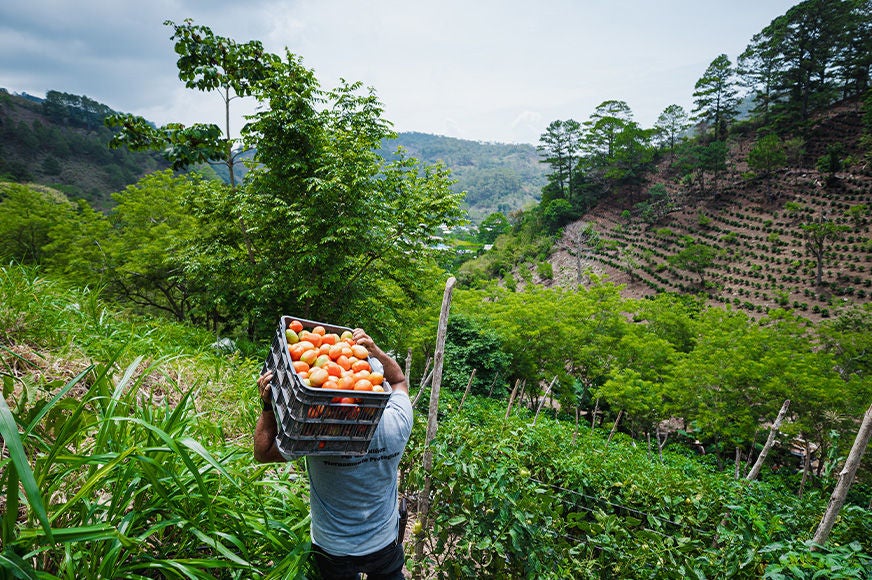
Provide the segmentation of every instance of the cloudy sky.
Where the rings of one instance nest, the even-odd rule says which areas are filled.
[[[373,87],[385,107],[384,115],[398,131],[416,131],[483,141],[536,143],[548,124],[555,119],[586,120],[598,104],[610,99],[626,101],[640,125],[650,128],[667,105],[678,104],[691,111],[693,86],[712,60],[723,52],[734,62],[752,36],[799,1],[773,0],[235,0],[1,0],[0,5],[0,88],[42,97],[49,90],[85,95],[119,111],[141,115],[156,123],[220,122],[222,107],[219,96],[187,90],[178,79],[170,30],[163,21],[182,22],[186,17],[240,43],[259,39],[269,51],[283,55],[285,48],[300,56],[325,89],[335,87],[341,77]],[[239,116],[251,110],[253,103],[235,107]]]

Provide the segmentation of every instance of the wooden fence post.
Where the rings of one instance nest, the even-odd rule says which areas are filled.
[[[864,415],[859,431],[844,466],[839,475],[839,480],[829,501],[827,509],[814,535],[813,543],[818,546],[823,546],[826,542],[839,512],[845,501],[848,492],[853,482],[862,457],[872,435],[872,404]],[[813,551],[816,546],[812,546]]]
[[[477,369],[473,369],[471,374],[463,396],[462,397],[458,410],[461,409],[468,394],[470,390],[473,381],[476,374]]]
[[[557,379],[557,375],[555,375],[550,384],[549,384],[539,402],[536,412],[534,416],[533,425],[535,426],[539,413],[546,399]]]
[[[766,442],[750,472],[746,476],[746,480],[753,480],[757,478],[767,455],[774,442],[790,403],[789,398],[784,402],[775,420],[770,429],[770,432]]]
[[[425,529],[428,524],[429,500],[431,482],[431,474],[433,459],[432,449],[430,445],[436,434],[438,424],[438,405],[444,353],[444,348],[452,292],[457,279],[451,276],[446,282],[438,325],[434,361],[433,376],[428,414],[428,421],[423,458],[423,469],[425,474],[423,486],[418,502],[417,518]],[[420,538],[415,543],[415,561],[420,563],[423,559],[424,546]]]
[[[521,383],[520,379],[517,379],[514,387],[511,393],[506,412],[504,420],[507,420],[509,416],[511,408],[520,384]]]
[[[623,415],[624,409],[620,409],[618,414],[613,425],[609,435],[607,439],[606,448],[609,446],[612,439],[617,430],[619,422]]]

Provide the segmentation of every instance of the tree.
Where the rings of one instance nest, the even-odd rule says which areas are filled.
[[[763,124],[768,123],[771,110],[774,99],[775,88],[778,84],[782,65],[782,55],[780,49],[781,37],[770,31],[768,34],[761,32],[754,35],[747,47],[737,60],[736,72],[742,85],[751,92],[755,105],[753,112],[763,117]]]
[[[502,342],[495,331],[481,326],[473,320],[463,315],[450,317],[448,323],[447,340],[445,346],[445,365],[443,373],[443,382],[449,389],[460,390],[464,389],[473,370],[477,371],[470,389],[470,393],[485,396],[494,388],[492,394],[498,397],[507,396],[506,379],[508,374],[507,370],[511,365],[511,355],[503,351]]]
[[[478,230],[478,242],[485,244],[492,244],[498,236],[507,233],[511,230],[511,225],[505,215],[499,212],[494,212],[487,216],[480,224]]]
[[[45,246],[51,241],[50,230],[54,225],[67,219],[73,214],[75,206],[60,192],[46,187],[24,185],[0,181],[0,259],[7,261],[12,260],[26,264],[40,264],[45,256]]]
[[[200,238],[200,223],[186,208],[184,201],[201,195],[198,189],[211,187],[218,184],[206,182],[196,177],[184,176],[173,177],[171,170],[152,173],[113,196],[117,204],[110,215],[117,232],[116,243],[110,246],[115,272],[110,284],[110,289],[124,299],[140,306],[169,313],[178,321],[193,319],[206,320],[202,312],[198,316],[192,312],[194,298],[190,282],[184,270],[186,254],[192,239]]]
[[[766,345],[766,334],[742,312],[732,312],[717,308],[708,308],[699,314],[696,329],[706,329],[698,333],[692,350],[676,361],[668,389],[675,398],[675,415],[683,417],[689,422],[697,438],[713,445],[724,455],[735,448],[747,453],[759,427],[761,419],[773,417],[782,400],[771,397],[769,390],[770,373],[763,356]]]
[[[715,139],[722,140],[726,139],[727,125],[737,115],[738,98],[734,80],[735,70],[726,54],[722,54],[713,60],[701,78],[696,82],[693,94],[694,108],[692,112],[696,120],[706,123],[713,128]]]
[[[611,100],[600,103],[584,125],[587,129],[583,142],[583,148],[592,172],[596,173],[603,179],[624,182],[633,181],[650,162],[654,153],[648,148],[652,131],[642,129],[632,118],[632,112],[624,101]]]
[[[844,232],[849,230],[848,226],[836,224],[835,222],[828,220],[823,220],[804,224],[800,227],[805,231],[806,247],[807,251],[816,259],[816,287],[822,286],[823,264],[826,258],[830,245],[841,237]]]
[[[174,30],[170,40],[175,40],[175,51],[179,56],[177,63],[180,78],[187,88],[202,91],[217,91],[225,104],[224,132],[216,124],[195,124],[187,128],[178,123],[171,123],[155,130],[144,118],[126,114],[111,115],[107,119],[107,125],[121,129],[113,137],[110,146],[115,147],[125,146],[133,150],[160,149],[176,170],[198,163],[220,162],[227,166],[231,186],[236,187],[235,169],[238,157],[245,151],[236,147],[240,141],[231,137],[230,116],[230,104],[235,99],[251,96],[255,86],[269,77],[281,62],[278,56],[264,51],[261,41],[250,41],[241,45],[232,39],[216,35],[207,27],[193,24],[192,19],[186,19],[181,25],[168,20],[163,23]]]
[[[241,143],[256,153],[245,181],[237,186],[204,188],[185,203],[202,228],[188,248],[184,265],[187,279],[203,292],[199,303],[243,328],[252,339],[272,332],[278,315],[289,314],[341,324],[366,326],[385,341],[402,330],[396,312],[416,296],[432,271],[437,251],[430,242],[438,227],[462,222],[461,194],[451,193],[449,172],[441,165],[425,166],[401,153],[389,163],[378,154],[382,141],[394,136],[373,91],[364,92],[359,83],[345,83],[331,91],[322,90],[312,71],[303,67],[298,57],[286,51],[284,58],[264,52],[258,41],[241,44],[212,34],[210,30],[187,21],[181,26],[173,25],[180,77],[192,89],[221,91],[227,105],[234,96],[251,96],[261,105],[241,131]],[[178,168],[202,161],[224,160],[230,169],[232,144],[214,124],[186,128],[174,123],[155,131],[124,118],[117,142],[133,148],[162,148]]]
[[[655,130],[662,147],[667,148],[670,154],[670,160],[674,159],[675,153],[675,148],[682,136],[689,126],[689,117],[684,108],[679,105],[673,104],[665,108],[655,123]]]
[[[770,133],[758,139],[750,149],[747,160],[749,167],[760,171],[764,177],[768,177],[772,172],[784,166],[787,162],[787,155],[782,144],[780,137],[776,134]]]
[[[841,48],[845,35],[853,35],[860,31],[847,29],[849,23],[848,14],[853,2],[832,2],[825,0],[807,0],[791,8],[764,31],[769,33],[770,26],[775,37],[779,40],[784,64],[776,97],[781,109],[790,117],[803,121],[807,120],[811,111],[831,103],[834,96],[833,73],[835,56]]]
[[[699,282],[700,286],[704,286],[705,282],[704,278],[706,270],[714,264],[718,251],[710,246],[691,240],[679,252],[668,257],[668,261],[676,267],[699,275]]]
[[[574,178],[577,171],[577,160],[582,138],[581,125],[573,119],[568,119],[564,121],[556,120],[550,123],[545,132],[540,137],[540,144],[536,147],[540,154],[544,157],[543,162],[552,167],[547,179],[557,185],[561,197],[571,201],[574,191]]]

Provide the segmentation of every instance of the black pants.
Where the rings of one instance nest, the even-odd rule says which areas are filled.
[[[356,580],[359,573],[367,573],[367,580],[401,580],[405,578],[403,574],[404,556],[402,545],[392,541],[388,546],[370,554],[361,556],[336,556],[329,554],[318,546],[313,544],[315,562],[323,580]]]

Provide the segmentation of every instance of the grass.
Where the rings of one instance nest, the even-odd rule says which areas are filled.
[[[0,566],[7,576],[23,578],[275,578],[302,577],[307,570],[309,545],[306,488],[290,464],[276,468],[253,463],[249,438],[257,412],[253,383],[259,361],[237,354],[222,358],[208,349],[212,336],[179,326],[132,317],[103,308],[97,292],[69,290],[20,267],[0,269],[0,372],[4,393],[0,414],[4,451],[0,460],[0,482],[5,500],[2,518]]]

